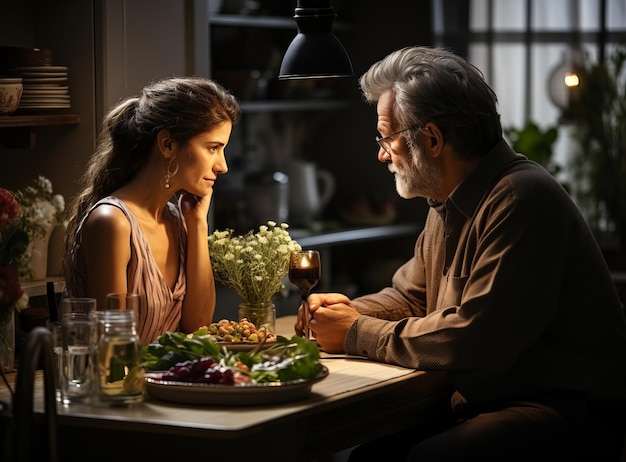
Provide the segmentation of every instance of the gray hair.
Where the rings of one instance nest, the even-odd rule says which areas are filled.
[[[486,82],[481,71],[464,59],[448,50],[417,46],[404,48],[393,52],[380,61],[371,66],[369,70],[360,77],[359,84],[367,102],[376,103],[383,92],[392,89],[395,94],[394,116],[399,125],[398,129],[414,125],[424,125],[429,122],[435,123],[442,132],[446,142],[452,145],[460,156],[469,157],[479,157],[485,155],[502,137],[502,129],[499,114],[497,110],[497,96]],[[414,132],[411,137],[417,137],[418,132]]]

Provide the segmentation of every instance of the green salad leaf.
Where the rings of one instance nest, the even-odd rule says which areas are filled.
[[[166,332],[158,338],[156,342],[143,347],[142,352],[143,366],[149,371],[154,371],[167,370],[177,363],[190,359],[194,359],[209,356],[216,358],[219,357],[221,349],[216,343],[212,342],[208,335],[193,334],[189,336],[181,332]]]
[[[315,343],[295,335],[289,339],[282,336],[277,336],[276,342],[266,349],[235,352],[222,347],[213,341],[207,330],[202,328],[190,335],[178,332],[168,332],[160,336],[156,342],[143,347],[142,355],[144,368],[149,371],[159,371],[168,370],[178,363],[204,357],[210,357],[226,366],[232,367],[248,375],[252,381],[259,383],[277,381],[291,381],[301,379],[310,379],[316,377],[322,369],[318,347]]]
[[[251,355],[246,355],[243,351],[239,356],[241,361],[249,367],[251,377],[258,382],[271,381],[290,381],[300,379],[310,379],[314,377],[321,371],[322,367],[319,361],[319,350],[315,343],[294,335],[290,340],[279,336],[275,345]]]

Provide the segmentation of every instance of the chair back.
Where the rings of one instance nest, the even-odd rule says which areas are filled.
[[[58,458],[57,445],[56,371],[57,366],[55,360],[51,332],[45,327],[35,327],[27,336],[23,345],[18,368],[16,388],[13,400],[14,436],[14,453],[16,462],[30,462],[39,459],[38,455],[31,454],[32,445],[32,436],[35,432],[33,405],[34,399],[34,383],[35,373],[41,361],[44,374],[45,426],[47,437],[47,449],[44,453],[45,461],[56,462]]]

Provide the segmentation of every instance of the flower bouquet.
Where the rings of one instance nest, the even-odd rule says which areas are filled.
[[[38,176],[31,185],[19,192],[19,200],[22,206],[24,216],[36,231],[35,235],[29,250],[30,254],[30,276],[33,280],[46,278],[47,272],[48,242],[56,224],[61,222],[62,214],[65,208],[65,202],[62,195],[54,194],[51,183],[45,176]]]
[[[55,222],[59,221],[65,207],[65,202],[62,195],[53,193],[52,184],[49,179],[41,175],[33,181],[33,185],[28,186],[23,190],[19,192],[19,199],[24,211],[24,215],[33,225],[37,229],[42,233],[48,230]]]
[[[268,309],[274,310],[272,299],[284,286],[283,279],[287,274],[290,253],[301,250],[301,246],[287,232],[288,224],[282,223],[279,227],[274,221],[268,221],[267,226],[262,225],[256,233],[251,230],[247,234],[235,236],[233,230],[216,231],[209,235],[208,240],[211,262],[216,280],[237,293],[244,302],[240,306],[240,318],[246,317],[258,327],[272,321]],[[271,307],[262,309],[263,304]],[[262,314],[268,315],[264,320]]]
[[[28,262],[28,247],[31,240],[37,231],[33,224],[23,215],[23,209],[18,201],[19,193],[15,195],[6,189],[0,188],[0,370],[5,371],[13,370],[14,356],[14,311],[24,308],[28,302],[28,296],[22,291],[19,280],[20,276],[27,274]]]

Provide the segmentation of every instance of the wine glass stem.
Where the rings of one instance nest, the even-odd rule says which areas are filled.
[[[311,339],[310,323],[311,319],[311,315],[308,300],[308,294],[304,294],[306,295],[302,295],[302,300],[304,319],[303,333],[303,337],[309,340]]]

